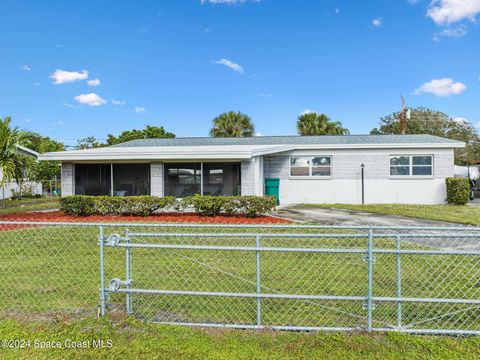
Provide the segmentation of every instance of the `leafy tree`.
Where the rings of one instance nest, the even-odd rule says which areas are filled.
[[[163,126],[159,127],[147,125],[144,130],[139,130],[135,129],[126,131],[123,131],[117,138],[113,135],[109,134],[107,138],[107,146],[118,144],[128,141],[139,139],[162,138],[175,138],[175,134],[167,131],[166,132]]]
[[[106,145],[97,141],[97,140],[94,136],[90,136],[85,138],[84,138],[77,141],[77,149],[83,150],[84,149],[88,149],[102,147]]]
[[[410,110],[410,118],[407,122],[406,134],[428,134],[441,137],[444,137],[468,143],[465,149],[456,149],[455,154],[455,162],[458,164],[465,164],[472,161],[480,155],[479,142],[480,138],[476,130],[469,121],[454,119],[442,112],[422,107],[418,107]],[[370,134],[401,134],[399,117],[400,111],[381,117],[379,127],[372,130]]]
[[[24,138],[21,145],[22,145],[39,153],[51,152],[56,151],[61,151],[65,150],[65,144],[58,142],[34,132],[22,131]],[[55,178],[60,179],[60,173],[61,171],[60,162],[56,161],[41,161],[37,162],[33,162],[31,168],[30,175],[33,180],[51,180]]]
[[[1,172],[0,185],[1,187],[5,186],[5,183],[15,180],[20,183],[27,173],[30,162],[31,164],[31,159],[27,156],[23,155],[18,151],[17,146],[21,144],[24,140],[25,134],[23,133],[16,127],[11,127],[11,117],[8,116],[0,120],[0,168]]]
[[[318,114],[313,112],[303,114],[298,117],[297,126],[297,130],[299,135],[305,136],[316,135],[349,135],[349,130],[343,127],[341,122],[333,122],[324,114]]]
[[[209,134],[213,137],[251,137],[254,135],[255,129],[250,117],[244,113],[231,111],[229,112],[225,112],[217,116],[213,121],[213,126]]]

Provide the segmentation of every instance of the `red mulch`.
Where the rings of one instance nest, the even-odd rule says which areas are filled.
[[[244,216],[237,215],[233,216],[220,216],[208,217],[195,214],[185,213],[160,213],[145,217],[141,216],[82,216],[80,217],[67,215],[62,212],[56,211],[54,212],[30,212],[7,214],[0,215],[0,221],[18,221],[53,222],[147,222],[151,222],[160,223],[164,222],[177,223],[196,223],[219,224],[282,224],[289,223],[289,220],[268,216],[261,216],[254,218],[248,218]],[[9,225],[0,226],[0,231],[5,226]]]

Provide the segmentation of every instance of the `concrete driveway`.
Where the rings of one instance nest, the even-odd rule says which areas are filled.
[[[405,217],[383,214],[370,213],[350,210],[327,209],[303,205],[291,205],[287,206],[279,206],[273,215],[297,221],[329,225],[360,226],[441,226],[459,226],[461,225],[445,222],[428,220]]]
[[[387,231],[387,233],[402,234],[406,234],[410,235],[405,241],[437,249],[449,250],[480,251],[480,234],[477,227],[467,227],[463,230],[458,230],[452,231],[452,236],[448,236],[448,234],[441,230],[409,229],[413,227],[423,227],[427,226],[446,227],[450,226],[461,227],[462,225],[458,224],[405,217],[348,210],[328,209],[302,205],[280,206],[274,214],[274,215],[292,220],[324,225],[361,226],[377,226],[396,227],[401,226],[406,228],[401,230]],[[461,235],[467,233],[474,236],[472,237]],[[377,235],[383,232],[377,230]],[[423,236],[423,234],[429,234],[429,236]],[[437,237],[436,234],[443,234]]]

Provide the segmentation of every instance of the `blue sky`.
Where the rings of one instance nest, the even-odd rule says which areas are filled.
[[[306,110],[324,112],[334,120],[340,121],[354,133],[367,133],[377,125],[380,117],[397,110],[400,105],[400,94],[405,95],[409,107],[427,106],[480,125],[480,38],[477,17],[480,12],[480,0],[379,0],[375,1],[337,0],[274,0],[66,1],[40,1],[2,0],[0,30],[0,116],[12,115],[16,124],[74,145],[77,139],[92,135],[104,140],[107,133],[117,134],[123,130],[161,124],[179,136],[207,136],[213,118],[223,111],[238,110],[249,114],[261,135],[294,134],[297,115]]]

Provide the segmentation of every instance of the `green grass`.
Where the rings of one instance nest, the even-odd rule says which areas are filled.
[[[309,204],[308,206],[332,209],[339,209],[359,211],[394,215],[441,221],[480,226],[480,207],[452,205],[415,205],[385,204],[357,205],[351,204]]]
[[[59,208],[59,197],[44,197],[44,198],[13,200],[10,199],[0,200],[0,214],[4,214],[13,213],[35,211],[54,209]]]
[[[467,338],[416,336],[395,333],[381,334],[349,333],[324,333],[253,331],[231,330],[210,330],[149,324],[129,318],[112,318],[100,320],[92,319],[70,321],[58,319],[52,322],[21,322],[14,320],[0,320],[0,339],[19,339],[30,340],[30,347],[19,349],[0,349],[0,358],[5,359],[189,359],[377,359],[478,359],[480,355],[480,337]],[[34,348],[34,339],[39,343],[59,341],[62,346],[58,349]],[[91,348],[80,349],[66,348],[66,339],[76,342],[87,342]],[[111,340],[111,348],[92,348],[93,340]]]
[[[75,227],[53,226],[22,229],[11,226],[10,231],[1,233],[2,249],[0,256],[0,318],[23,318],[32,319],[67,314],[77,316],[94,316],[98,305],[99,272],[98,227]],[[255,252],[227,251],[132,249],[132,277],[135,288],[223,292],[256,292]],[[262,292],[274,293],[365,296],[367,289],[367,264],[363,259],[364,253],[353,254],[287,253],[266,252],[261,255]],[[437,256],[402,255],[402,296],[412,297],[480,298],[480,289],[477,285],[478,261],[470,256]],[[137,318],[160,322],[195,322],[256,324],[256,299],[133,294],[132,298],[134,314]],[[317,301],[274,299],[263,299],[262,304],[262,321],[266,326],[284,325],[364,328],[366,324],[366,312],[361,301]],[[423,304],[415,303],[402,306],[404,325],[412,324],[413,328],[436,328],[480,330],[480,308],[467,305]],[[366,249],[366,238],[309,238],[301,239],[264,237],[262,246],[280,247],[317,247]],[[374,266],[374,295],[379,296],[396,297],[396,256],[389,254],[377,254]],[[233,245],[254,246],[255,238],[236,239],[226,236],[218,238],[175,238],[171,237],[141,238],[142,242],[173,244]],[[106,282],[115,277],[125,278],[125,249],[106,247]],[[374,327],[389,327],[396,324],[396,303],[377,304],[374,314]],[[125,295],[116,293],[109,297],[110,310],[124,309]],[[133,223],[126,226],[130,232],[154,232],[154,227],[141,227]],[[394,244],[392,240],[376,239],[375,247],[392,248]],[[170,228],[161,231],[220,231],[216,229],[188,229],[186,225],[180,229]],[[105,234],[122,233],[126,229],[105,226]],[[419,245],[406,243],[402,248],[418,248]],[[296,232],[293,226],[280,231]],[[244,228],[236,231],[251,231]]]

